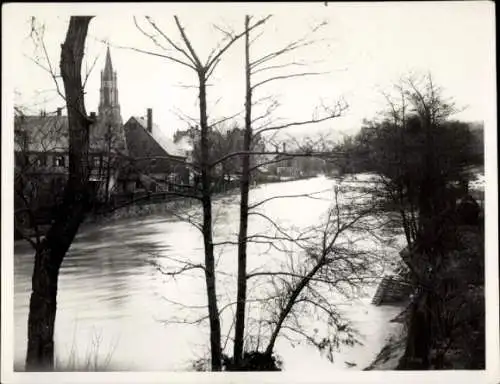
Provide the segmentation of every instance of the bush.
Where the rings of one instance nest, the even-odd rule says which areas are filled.
[[[229,371],[281,371],[282,365],[282,361],[278,357],[264,353],[256,351],[250,352],[245,352],[243,358],[242,365],[239,367],[235,367],[234,364],[233,359],[224,354],[223,358],[223,364],[224,370]]]

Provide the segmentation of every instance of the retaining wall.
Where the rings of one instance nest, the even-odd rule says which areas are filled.
[[[385,276],[380,283],[374,296],[372,300],[372,304],[376,305],[391,304],[400,303],[405,301],[409,299],[410,294],[414,291],[414,287],[403,279],[395,275],[391,275],[389,276]]]
[[[148,204],[131,204],[117,209],[109,213],[95,214],[89,214],[85,220],[85,223],[98,223],[134,217],[141,217],[151,215],[162,215],[178,211],[184,209],[188,209],[197,204],[196,200],[184,198],[181,198],[160,203],[157,202]]]

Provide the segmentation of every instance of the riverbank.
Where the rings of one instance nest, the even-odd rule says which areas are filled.
[[[176,197],[164,202],[156,202],[136,204],[125,204],[121,207],[114,209],[110,212],[91,213],[86,218],[84,224],[95,224],[130,218],[137,217],[154,216],[158,215],[173,214],[181,210],[189,209],[200,203],[196,199],[181,197]],[[263,182],[252,184],[250,188],[253,189],[269,184],[284,183],[296,181],[300,181],[314,178],[314,176],[304,177],[293,179],[287,179],[269,180]],[[212,196],[212,201],[216,202],[222,199],[239,195],[239,188],[235,187],[222,192],[217,193]]]
[[[390,322],[399,324],[389,332],[383,347],[369,366],[363,369],[364,371],[377,370],[397,370],[400,361],[404,355],[406,346],[407,332],[402,313],[395,318]]]

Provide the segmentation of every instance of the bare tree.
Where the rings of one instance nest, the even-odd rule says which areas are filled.
[[[158,53],[132,48],[136,51],[161,57],[189,68],[195,72],[197,83],[199,104],[200,150],[200,170],[201,198],[203,213],[202,230],[205,253],[205,261],[204,266],[207,294],[210,328],[211,364],[213,371],[220,371],[222,367],[221,336],[221,329],[217,302],[212,221],[212,194],[211,189],[213,165],[210,161],[209,137],[210,133],[210,125],[208,120],[207,99],[207,83],[220,62],[224,54],[241,38],[245,35],[245,31],[240,33],[225,32],[223,41],[215,47],[204,61],[199,57],[178,17],[174,15],[174,20],[181,39],[181,43],[177,43],[161,29],[151,17],[146,17],[146,23],[152,32],[147,32],[134,18],[137,28],[165,53]],[[248,28],[252,29],[263,23],[266,19],[261,19]]]
[[[260,155],[266,155],[273,154],[264,150],[259,152],[253,148],[254,141],[260,139],[268,133],[281,131],[291,127],[314,124],[333,119],[340,116],[346,106],[338,103],[337,108],[324,108],[323,114],[315,116],[311,119],[276,125],[261,122],[269,118],[275,109],[277,104],[274,100],[263,114],[255,117],[252,116],[252,110],[254,105],[253,94],[261,87],[272,82],[301,77],[319,75],[319,72],[299,72],[288,74],[276,73],[276,70],[281,70],[286,67],[300,65],[295,62],[273,65],[273,61],[287,55],[303,47],[313,44],[314,40],[305,37],[291,42],[279,49],[252,60],[250,53],[251,46],[262,33],[252,41],[250,35],[250,23],[251,17],[247,15],[245,19],[245,84],[246,88],[245,101],[245,129],[243,150],[223,157],[225,159],[235,156],[241,157],[242,163],[240,190],[240,225],[238,237],[238,274],[234,350],[234,364],[237,370],[241,364],[243,356],[245,332],[245,310],[247,295],[247,275],[246,277],[249,205],[249,191],[252,175],[261,167],[270,163],[285,161],[291,158],[303,156],[309,157],[314,155],[314,149],[292,153],[284,150],[280,158],[268,161],[258,160],[250,161]],[[265,78],[254,81],[254,77],[261,72],[272,74]],[[317,157],[326,153],[316,153]],[[314,28],[313,32],[322,26]]]
[[[273,244],[275,251],[282,253],[286,262],[272,268],[264,266],[246,273],[247,280],[256,280],[255,285],[261,288],[251,296],[250,303],[256,296],[261,302],[260,317],[256,318],[250,314],[250,321],[259,332],[258,343],[250,342],[251,347],[259,350],[271,360],[276,341],[281,336],[294,343],[301,341],[309,342],[323,352],[327,352],[327,357],[333,361],[333,353],[340,344],[352,345],[358,343],[358,335],[356,330],[340,310],[346,299],[350,300],[357,296],[364,285],[374,283],[384,271],[385,257],[371,244],[363,244],[368,238],[372,237],[373,242],[386,241],[381,235],[380,230],[385,224],[386,217],[376,217],[377,207],[370,201],[365,193],[350,192],[348,197],[342,197],[341,188],[337,185],[334,190],[334,202],[321,222],[292,235],[293,231],[284,228],[261,211],[252,213],[259,215],[276,228],[276,233],[260,237],[261,240],[266,240]],[[304,320],[313,316],[319,318],[319,330],[305,325]]]
[[[263,114],[252,119],[252,92],[270,82],[298,77],[320,75],[315,72],[304,72],[285,75],[271,75],[266,79],[259,80],[252,84],[251,75],[286,67],[286,65],[264,66],[274,59],[279,58],[297,49],[313,43],[306,38],[295,41],[276,51],[265,55],[251,62],[249,52],[251,31],[266,23],[270,16],[257,20],[252,24],[249,16],[246,20],[244,32],[238,33],[221,29],[226,41],[210,53],[205,63],[201,61],[178,18],[174,17],[175,22],[181,38],[181,43],[174,42],[170,36],[166,35],[152,18],[147,17],[146,22],[149,32],[135,20],[137,28],[160,48],[162,53],[133,48],[128,48],[136,51],[159,56],[192,69],[198,78],[199,118],[190,120],[197,123],[196,132],[199,150],[197,164],[200,175],[200,197],[203,209],[202,229],[205,251],[205,262],[204,269],[207,288],[209,318],[211,333],[212,370],[221,370],[220,322],[216,296],[214,254],[212,236],[212,196],[211,184],[215,179],[217,168],[228,162],[241,160],[241,196],[240,209],[241,215],[238,246],[239,259],[237,305],[235,321],[235,359],[240,358],[243,350],[244,326],[246,295],[246,257],[248,217],[248,195],[252,171],[256,172],[268,162],[264,160],[259,161],[259,156],[282,155],[280,159],[270,161],[277,162],[287,158],[300,157],[325,156],[325,152],[297,151],[292,154],[286,151],[269,151],[264,148],[255,148],[255,143],[263,138],[266,133],[274,134],[287,128],[323,122],[340,116],[346,106],[340,102],[333,108],[324,107],[322,115],[316,114],[309,119],[270,126],[269,119],[277,104],[273,103]],[[245,123],[243,148],[237,148],[214,159],[209,144],[215,123],[208,123],[207,104],[207,82],[218,64],[224,52],[237,40],[245,36],[246,53],[247,93],[245,104]],[[258,123],[258,129],[253,129]]]
[[[74,238],[83,219],[88,206],[89,200],[87,184],[89,173],[87,161],[89,146],[89,129],[91,121],[87,116],[84,103],[83,87],[81,75],[81,68],[88,27],[92,17],[84,16],[75,16],[70,19],[66,39],[62,46],[60,64],[69,121],[69,176],[64,192],[63,202],[56,218],[45,237],[38,245],[36,249],[28,323],[28,343],[26,361],[26,370],[39,370],[52,369],[54,362],[54,343],[53,339],[55,318],[58,276],[62,261]]]

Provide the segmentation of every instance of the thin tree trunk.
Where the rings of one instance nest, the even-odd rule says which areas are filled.
[[[440,204],[441,194],[440,186],[437,182],[439,178],[435,164],[436,159],[435,155],[433,133],[435,122],[429,115],[427,108],[421,119],[421,123],[425,132],[425,154],[423,175],[418,196],[418,218],[419,222],[418,235],[418,242],[419,252],[427,257],[427,264],[417,266],[420,276],[424,276],[424,280],[419,283],[431,288],[433,280],[432,276],[435,272],[439,252],[436,237],[437,226],[436,219]],[[411,316],[406,348],[402,363],[402,369],[429,369],[429,358],[432,342],[431,331],[432,327],[434,306],[432,296],[434,292],[428,291],[423,293],[421,297],[417,299],[416,306]],[[430,267],[430,273],[425,269]]]
[[[237,300],[235,330],[234,355],[234,361],[236,369],[240,366],[243,356],[245,320],[245,315],[247,292],[246,266],[247,260],[248,211],[249,189],[250,180],[249,161],[249,153],[242,155],[242,173],[240,185],[241,200],[240,203],[240,222],[238,242],[238,269]],[[243,151],[250,151],[252,134],[251,121],[252,95],[250,81],[249,34],[249,15],[245,16],[245,75],[246,79],[245,126]]]
[[[34,267],[32,279],[32,290],[28,322],[28,340],[26,362],[26,370],[30,371],[41,370],[52,370],[54,363],[54,343],[53,338],[57,304],[56,301],[59,270],[65,255],[73,240],[88,208],[89,197],[87,187],[88,173],[89,121],[86,115],[81,75],[81,66],[89,23],[92,17],[77,16],[71,18],[65,41],[62,46],[60,67],[64,84],[68,114],[69,134],[69,176],[65,190],[63,201],[53,224],[46,236],[36,250]]]
[[[111,169],[111,127],[109,124],[108,128],[107,149],[107,157],[106,172],[105,183],[106,181],[105,190],[105,206],[107,206],[109,202],[109,188]]]
[[[311,280],[322,266],[324,265],[324,260],[320,260],[312,270],[304,277],[302,279],[292,293],[289,299],[285,308],[281,313],[276,326],[272,334],[268,345],[264,353],[269,356],[272,354],[276,340],[278,336],[284,322],[295,304],[295,303],[303,289],[308,285]]]
[[[405,237],[407,241],[408,249],[411,249],[412,243],[411,230],[410,225],[408,222],[404,208],[400,208],[400,215],[402,219],[403,228],[405,233]]]
[[[430,322],[428,316],[429,309],[425,308],[427,293],[424,293],[422,298],[419,298],[417,302],[414,305],[411,312],[411,320],[409,326],[405,353],[399,365],[398,369],[405,370],[425,370],[429,368],[429,352],[431,339],[430,338]]]
[[[201,172],[202,194],[203,218],[203,228],[202,228],[205,252],[205,274],[210,324],[211,365],[213,371],[220,371],[222,363],[221,338],[221,332],[220,321],[217,303],[214,252],[212,229],[212,220],[211,181],[209,163],[209,130],[207,120],[206,85],[205,72],[199,73],[200,89],[199,87],[200,110],[201,144]]]

